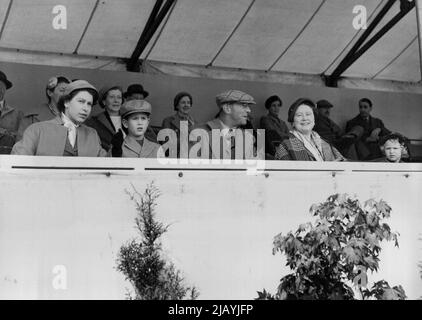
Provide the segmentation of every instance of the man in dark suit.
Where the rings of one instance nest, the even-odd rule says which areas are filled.
[[[191,135],[196,138],[190,145],[194,158],[209,157],[209,159],[256,159],[255,152],[260,160],[264,159],[263,151],[264,145],[258,144],[260,150],[255,150],[254,142],[254,137],[251,130],[242,129],[247,124],[249,115],[251,111],[250,107],[256,104],[254,98],[250,95],[244,92],[237,90],[229,90],[216,95],[216,103],[220,110],[218,117],[197,126],[192,130]],[[202,141],[204,143],[203,147],[206,149],[202,149]],[[209,153],[204,155],[202,151]],[[196,146],[201,146],[198,150]],[[200,140],[196,139],[200,136]]]
[[[361,134],[358,135],[355,142],[356,152],[359,160],[372,160],[381,157],[382,154],[378,144],[379,139],[384,136],[391,133],[388,129],[386,129],[383,123],[380,119],[371,116],[372,106],[373,106],[371,100],[364,98],[359,101],[359,115],[347,122],[346,127],[346,132],[355,131],[361,131]]]
[[[355,139],[356,135],[349,133],[344,134],[342,129],[332,120],[330,118],[330,110],[334,107],[329,101],[325,100],[321,100],[317,102],[317,111],[315,114],[315,125],[314,130],[327,142],[333,145],[343,154],[347,154],[350,147],[353,143]]]

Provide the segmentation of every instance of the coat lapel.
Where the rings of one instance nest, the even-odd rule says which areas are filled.
[[[126,136],[125,140],[124,141],[124,146],[130,150],[138,155],[138,158],[141,154],[142,148],[140,144],[137,141],[137,140],[130,136]],[[144,138],[145,139],[144,142],[145,144],[146,139]]]
[[[115,128],[114,127],[111,122],[106,115],[106,112],[102,112],[97,116],[97,120],[109,131],[114,135],[116,132]]]
[[[44,147],[48,149],[52,148],[51,149],[51,151],[47,154],[55,154],[58,156],[63,156],[63,155],[65,148],[68,131],[67,128],[64,127],[63,122],[60,117],[56,117],[52,119],[47,121],[56,125],[57,125],[57,135],[58,136],[54,137],[54,141],[59,141],[60,145],[53,143],[49,143],[49,145]],[[57,149],[59,151],[56,153]]]
[[[148,140],[149,139],[144,138],[143,147],[141,149],[140,157],[147,158],[154,150],[154,144]]]

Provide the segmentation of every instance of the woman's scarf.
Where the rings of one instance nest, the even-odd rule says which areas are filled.
[[[303,134],[296,130],[294,130],[290,132],[303,143],[305,147],[313,156],[316,160],[317,161],[325,161],[324,159],[324,155],[322,149],[322,145],[321,138],[318,133],[314,132],[313,130],[311,134],[311,138],[309,141]]]

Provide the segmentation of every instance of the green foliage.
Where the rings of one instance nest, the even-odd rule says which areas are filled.
[[[287,256],[287,265],[295,272],[282,278],[275,297],[265,291],[258,293],[258,299],[301,299],[350,300],[356,298],[351,283],[357,287],[361,299],[373,298],[380,299],[404,299],[406,296],[401,286],[391,288],[386,281],[381,281],[375,284],[372,289],[363,291],[362,287],[366,287],[366,279],[367,270],[378,271],[379,265],[380,243],[385,240],[394,242],[398,248],[398,234],[391,232],[390,226],[382,221],[390,217],[391,207],[384,201],[367,200],[363,205],[357,200],[345,194],[337,194],[329,197],[324,203],[312,205],[310,212],[316,219],[315,225],[308,223],[300,225],[296,232],[285,235],[280,234],[275,237],[274,241],[273,254],[279,252]]]
[[[157,199],[160,195],[158,190],[153,184],[149,184],[142,196],[135,189],[134,194],[130,194],[131,200],[135,202],[138,214],[135,220],[136,227],[141,238],[131,240],[120,248],[117,261],[117,269],[125,275],[126,279],[132,283],[135,291],[135,296],[133,297],[129,294],[128,299],[145,300],[176,300],[189,299],[193,300],[197,298],[199,294],[195,287],[187,287],[183,284],[184,280],[180,271],[175,268],[173,264],[162,257],[162,248],[160,238],[169,228],[155,219],[155,211]]]

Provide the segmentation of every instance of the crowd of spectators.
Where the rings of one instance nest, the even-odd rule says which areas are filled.
[[[104,87],[99,90],[85,80],[71,80],[65,76],[56,76],[49,79],[46,86],[46,102],[35,106],[27,114],[7,104],[6,93],[13,85],[4,73],[0,71],[0,154],[67,156],[102,156],[151,158],[160,156],[181,157],[181,141],[182,123],[186,126],[188,134],[199,128],[205,133],[198,141],[208,144],[210,150],[198,149],[198,155],[202,157],[234,159],[238,157],[235,147],[240,131],[242,139],[252,138],[253,143],[250,149],[245,142],[241,157],[245,159],[256,156],[259,137],[255,129],[262,129],[265,137],[264,156],[268,160],[333,161],[345,161],[349,160],[401,162],[408,157],[407,147],[408,139],[397,133],[393,133],[385,127],[383,121],[372,116],[373,102],[366,97],[359,100],[359,115],[348,121],[344,130],[330,118],[330,111],[334,107],[328,100],[313,101],[307,98],[299,98],[288,109],[288,125],[279,116],[283,103],[282,99],[275,94],[264,101],[268,113],[261,117],[258,128],[252,126],[251,107],[257,108],[254,98],[247,93],[237,90],[228,90],[217,95],[216,101],[219,111],[215,117],[204,123],[199,123],[190,115],[194,100],[189,92],[179,92],[173,100],[174,113],[163,119],[161,127],[150,127],[150,117],[154,109],[147,100],[149,93],[141,84],[132,84],[125,90],[118,85]],[[163,152],[160,146],[167,142],[171,136],[159,140],[159,129],[171,129],[179,147],[176,151]],[[91,111],[96,102],[104,110],[93,117]],[[217,138],[211,133],[219,129]],[[213,145],[218,145],[218,153],[213,149]],[[252,137],[246,136],[252,130]],[[193,148],[190,141],[188,148]]]

